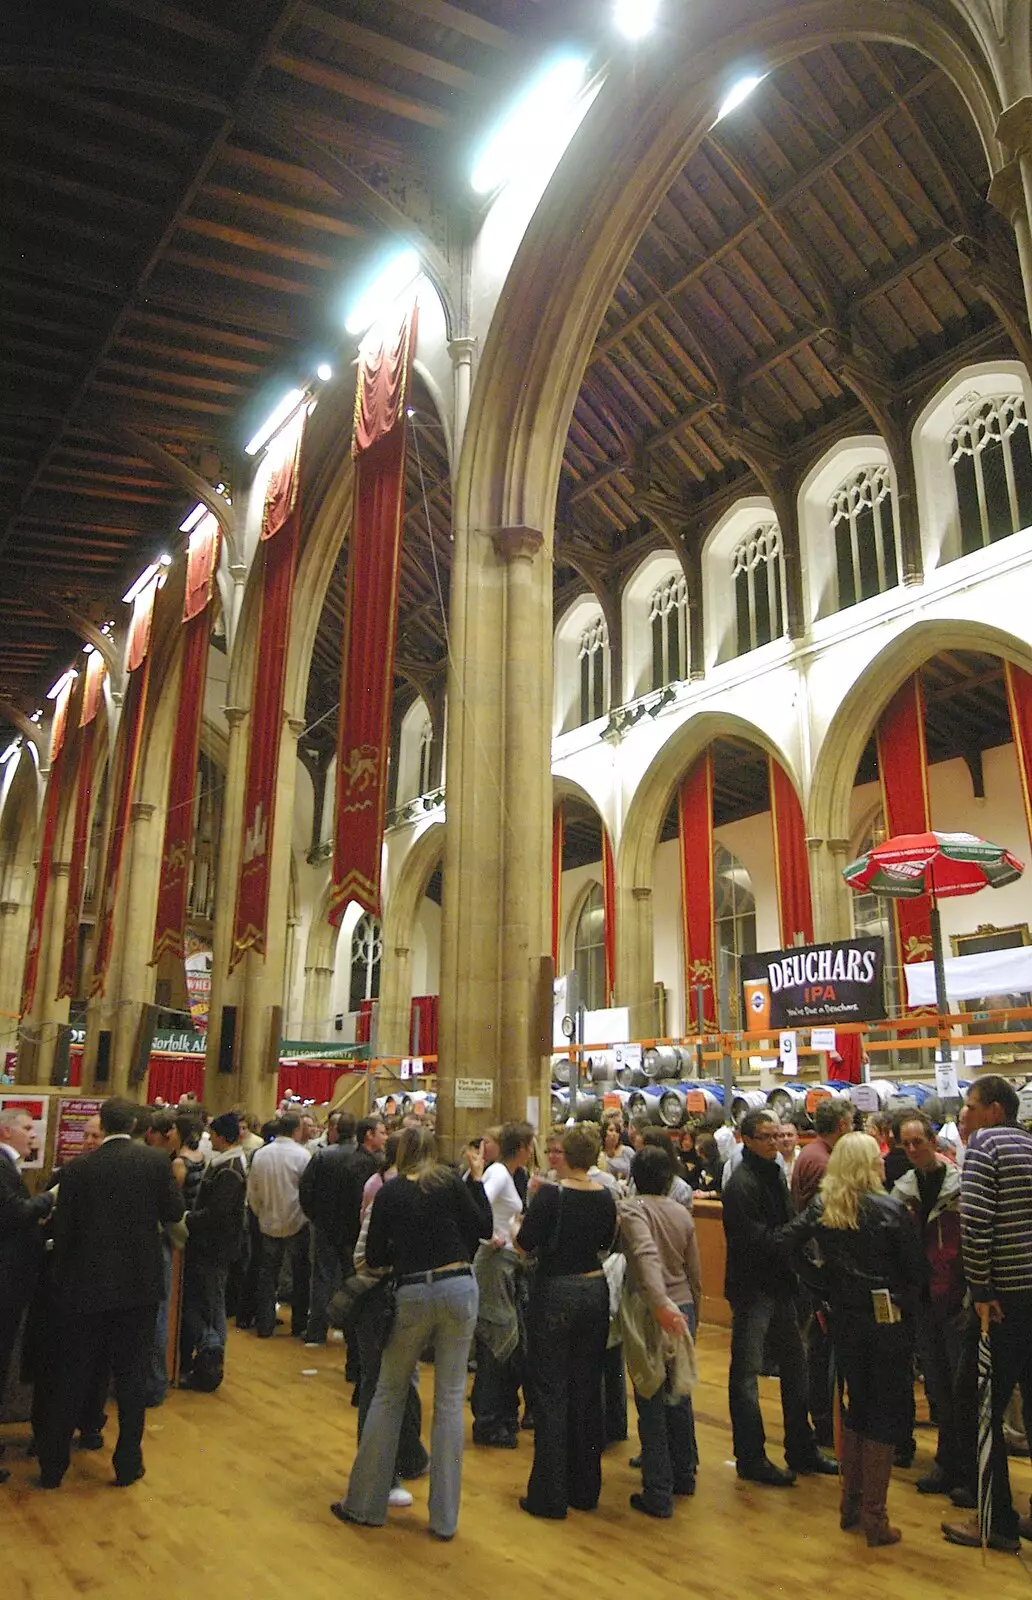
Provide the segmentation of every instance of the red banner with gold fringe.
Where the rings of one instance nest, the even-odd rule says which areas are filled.
[[[682,911],[685,966],[685,1008],[686,1030],[693,1016],[697,1027],[716,1027],[716,1003],[714,929],[713,755],[710,748],[693,766],[681,785],[678,794],[678,815],[682,884]],[[702,989],[703,1015],[699,1016],[696,990]]]
[[[91,988],[92,996],[103,995],[113,946],[115,908],[127,837],[146,707],[150,665],[149,653],[139,667],[129,674],[116,744],[111,791],[111,812],[99,912],[99,923]]]
[[[768,755],[768,773],[781,943],[785,949],[797,943],[812,944],[814,937],[810,877],[804,817],[795,787],[789,775],[774,757]]]
[[[379,914],[381,858],[385,808],[404,499],[406,438],[405,407],[417,334],[417,311],[414,303],[394,338],[362,349],[356,395],[353,453],[356,457],[353,518],[350,536],[338,735],[335,843],[329,920],[337,924],[352,899],[372,914]]]
[[[1004,672],[1013,740],[1021,785],[1028,837],[1032,845],[1032,675],[1008,661],[1004,661]]]
[[[189,875],[193,846],[193,808],[211,622],[209,610],[219,558],[220,529],[214,516],[209,514],[190,535],[183,617],[179,695],[170,769],[159,888],[151,963],[156,964],[163,956],[184,959]]]
[[[56,702],[52,721],[50,763],[44,809],[40,851],[34,887],[21,1000],[21,1015],[25,1016],[30,1011],[35,997],[43,932],[43,924],[50,879],[59,810],[64,748],[70,699],[75,679],[70,675]]]
[[[876,731],[876,747],[887,835],[924,833],[931,829],[923,691],[918,673],[906,680],[882,712]],[[930,960],[933,952],[929,897],[892,901],[898,936],[898,946],[902,963]]]
[[[56,999],[74,996],[79,962],[79,932],[87,861],[90,839],[90,815],[93,790],[96,720],[100,705],[105,671],[104,662],[98,651],[94,650],[88,655],[82,707],[78,724],[82,731],[78,759],[76,800],[69,866],[68,890],[64,924],[61,961]]]
[[[249,950],[263,956],[266,950],[271,862],[293,590],[300,535],[300,454],[307,412],[302,408],[270,445],[271,466],[266,490],[260,543],[264,561],[258,643],[249,726],[242,837],[229,968],[230,973]]]
[[[615,876],[613,854],[608,830],[603,822],[601,829],[602,855],[603,927],[603,939],[605,1006],[610,1008],[614,1004],[615,976]]]

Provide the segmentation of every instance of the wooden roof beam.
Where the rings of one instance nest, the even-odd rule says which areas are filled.
[[[379,111],[434,129],[443,129],[450,125],[451,117],[439,107],[399,94],[369,80],[363,79],[326,64],[280,51],[272,56],[269,67],[295,79],[326,90],[343,98],[366,104]]]

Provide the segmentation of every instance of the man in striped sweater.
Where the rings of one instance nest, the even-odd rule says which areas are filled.
[[[993,1374],[992,1524],[990,1547],[1015,1553],[1020,1547],[1020,1534],[1032,1539],[1032,1518],[1019,1518],[1012,1503],[1001,1418],[1016,1384],[1020,1387],[1026,1415],[1032,1407],[1032,1135],[1017,1125],[1018,1094],[1004,1078],[988,1074],[973,1085],[966,1096],[969,1124],[973,1131],[968,1143],[962,1177],[961,1232],[965,1275],[982,1331],[990,1334]],[[979,1547],[978,1524],[943,1522],[944,1536],[952,1543]]]

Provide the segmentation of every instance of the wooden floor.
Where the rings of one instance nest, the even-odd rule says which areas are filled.
[[[328,1514],[328,1503],[343,1492],[355,1442],[355,1421],[339,1343],[311,1352],[281,1333],[260,1345],[251,1334],[232,1333],[225,1382],[215,1397],[179,1392],[147,1417],[145,1480],[125,1492],[112,1489],[109,1452],[77,1453],[60,1493],[44,1493],[30,1486],[36,1467],[15,1443],[26,1431],[5,1427],[12,1478],[0,1491],[0,1592],[5,1600],[62,1600],[70,1596],[118,1597],[179,1591],[211,1600],[328,1600],[487,1594],[496,1600],[509,1597],[678,1600],[692,1592],[716,1599],[793,1594],[837,1600],[890,1592],[910,1600],[938,1600],[961,1589],[1002,1600],[1032,1600],[1032,1544],[1018,1557],[990,1554],[985,1570],[979,1553],[947,1546],[938,1529],[949,1502],[919,1497],[912,1485],[933,1447],[933,1433],[920,1429],[917,1468],[895,1475],[889,1508],[905,1537],[896,1549],[869,1552],[860,1538],[837,1530],[835,1480],[804,1480],[790,1492],[739,1484],[731,1462],[726,1396],[727,1333],[705,1327],[699,1348],[702,1379],[696,1397],[701,1465],[697,1497],[679,1503],[672,1522],[656,1522],[630,1510],[627,1499],[640,1483],[627,1464],[635,1444],[613,1446],[606,1456],[600,1509],[554,1524],[532,1520],[516,1507],[530,1467],[532,1439],[523,1434],[517,1453],[467,1448],[460,1533],[450,1546],[431,1541],[426,1534],[426,1480],[414,1484],[415,1505],[392,1513],[386,1530],[343,1527]],[[773,1455],[779,1460],[776,1382],[762,1381]],[[1015,1495],[1026,1502],[1032,1483],[1028,1463],[1011,1463]],[[424,1400],[432,1393],[432,1371],[423,1373]]]

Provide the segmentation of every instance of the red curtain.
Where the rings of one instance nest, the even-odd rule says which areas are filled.
[[[346,1063],[339,1062],[328,1064],[317,1064],[299,1063],[295,1065],[283,1065],[279,1067],[277,1086],[277,1102],[281,1101],[286,1093],[290,1093],[321,1105],[327,1102],[339,1077],[348,1070]]]
[[[187,560],[186,593],[184,607],[181,670],[177,714],[169,778],[160,881],[151,961],[154,965],[164,956],[184,958],[189,871],[193,846],[193,807],[211,621],[208,609],[218,562],[220,529],[214,515],[207,516],[191,534]]]
[[[372,1013],[374,1002],[370,999],[361,1001],[356,1022],[356,1043],[369,1043],[370,1039]]]
[[[803,813],[793,782],[779,762],[768,755],[768,771],[781,942],[784,949],[795,945],[797,933],[802,935],[802,943],[811,944],[814,938],[808,854]]]
[[[835,1052],[839,1060],[829,1059],[828,1070],[828,1081],[842,1082],[852,1084],[862,1082],[862,1053],[861,1038],[859,1034],[836,1033]]]
[[[682,883],[682,911],[685,960],[685,1021],[694,1017],[697,1026],[716,1026],[713,895],[713,751],[708,750],[692,768],[679,788],[678,811]],[[703,1015],[699,1017],[696,992],[702,987]]]
[[[90,814],[93,789],[96,719],[101,700],[105,666],[99,651],[93,650],[87,658],[85,686],[79,724],[82,734],[78,758],[77,787],[61,960],[57,992],[57,999],[74,995],[79,963],[79,930],[90,836]]]
[[[151,1055],[147,1083],[147,1098],[151,1102],[158,1098],[174,1105],[182,1094],[194,1093],[200,1101],[203,1097],[204,1081],[204,1056],[167,1057]]]
[[[928,786],[923,694],[919,674],[908,678],[883,711],[876,729],[877,756],[888,836],[927,832],[931,827]],[[910,900],[893,900],[901,959],[906,963],[929,960],[932,955],[930,900],[925,896]]]
[[[138,668],[129,673],[115,753],[111,794],[111,812],[100,904],[100,917],[91,990],[92,995],[103,995],[112,950],[116,899],[127,837],[146,706],[150,664],[149,654]]]
[[[45,802],[40,852],[35,881],[22,989],[21,1012],[23,1016],[31,1010],[37,982],[43,931],[43,923],[50,879],[59,808],[63,765],[62,756],[67,725],[69,703],[74,680],[69,678],[55,704],[51,737],[50,767]]]
[[[438,1046],[438,997],[436,994],[414,997],[411,1003],[409,1051],[412,1055],[420,1057],[437,1054]],[[418,1015],[419,1020],[418,1041],[417,1043],[415,1022]]]
[[[275,456],[267,488],[262,529],[264,556],[258,653],[252,691],[241,852],[229,969],[233,970],[248,949],[265,955],[277,783],[293,590],[300,531],[300,452],[306,412],[302,409],[272,444]]]
[[[603,822],[601,830],[602,852],[603,922],[605,1003],[607,1007],[612,1006],[615,986],[615,880],[613,854],[608,830]]]
[[[82,1080],[83,1051],[79,1049],[70,1052],[69,1063],[69,1087],[80,1087]]]
[[[1004,662],[1004,673],[1010,713],[1012,734],[1020,778],[1029,840],[1032,845],[1032,675],[1008,662]]]
[[[394,338],[374,346],[368,342],[360,356],[352,453],[356,457],[353,514],[349,545],[337,748],[336,817],[330,921],[338,924],[349,901],[355,900],[368,912],[379,915],[382,843],[385,809],[405,485],[406,424],[405,404],[417,334],[417,311],[414,303]]]
[[[561,803],[555,808],[553,815],[551,927],[553,966],[555,975],[560,976],[561,946],[562,867],[564,839],[564,809]]]

